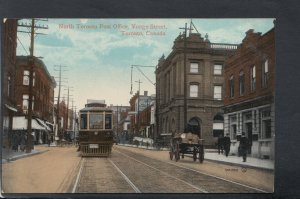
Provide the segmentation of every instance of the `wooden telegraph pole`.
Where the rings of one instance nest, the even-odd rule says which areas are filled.
[[[36,19],[31,19],[31,24],[24,23],[18,24],[19,27],[23,27],[30,28],[30,32],[26,31],[17,31],[19,32],[26,33],[30,33],[30,55],[28,56],[29,76],[29,89],[28,93],[29,97],[28,102],[27,124],[27,136],[26,149],[26,153],[30,153],[33,148],[32,141],[32,125],[33,105],[34,98],[33,94],[34,74],[35,76],[34,69],[35,58],[34,55],[34,38],[36,34],[42,34],[44,33],[36,33],[34,29],[48,29],[48,27],[46,26],[40,26],[35,24]],[[48,20],[38,19],[41,21],[46,21]]]

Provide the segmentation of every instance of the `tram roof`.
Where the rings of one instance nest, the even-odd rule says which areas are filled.
[[[80,112],[93,112],[102,111],[111,112],[113,111],[109,108],[105,107],[86,107],[82,109],[81,108]]]

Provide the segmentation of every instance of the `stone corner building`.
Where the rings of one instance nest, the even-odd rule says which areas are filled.
[[[229,133],[232,141],[231,148],[231,153],[238,154],[239,139],[243,131],[249,139],[250,143],[248,152],[250,156],[254,157],[274,159],[274,139],[275,135],[274,98],[275,66],[275,40],[274,27],[265,34],[256,33],[251,29],[246,32],[246,36],[234,55],[230,56],[225,63],[225,87],[224,110],[224,129],[225,133]]]
[[[223,102],[224,85],[223,68],[226,57],[236,51],[237,45],[231,44],[223,44],[211,43],[206,35],[204,40],[199,33],[191,33],[186,38],[186,49],[184,44],[185,38],[182,34],[175,39],[172,52],[165,59],[163,55],[159,61],[156,71],[157,117],[157,138],[166,142],[176,133],[182,133],[188,131],[198,134],[200,138],[205,140],[205,146],[214,146],[219,134],[223,134],[223,114],[222,110]],[[184,68],[186,71],[186,79],[185,77]],[[186,56],[186,62],[183,61]]]

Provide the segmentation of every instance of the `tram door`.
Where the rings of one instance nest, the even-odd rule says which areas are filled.
[[[246,129],[247,137],[249,141],[248,154],[251,154],[252,144],[252,140],[253,142],[252,137],[252,123],[246,123]]]

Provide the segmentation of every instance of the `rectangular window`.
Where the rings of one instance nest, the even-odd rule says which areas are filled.
[[[267,60],[263,63],[262,68],[262,86],[263,88],[267,86],[268,82],[268,75],[269,77],[268,73],[269,75],[268,70],[268,60]]]
[[[215,64],[214,67],[214,75],[222,75],[222,67],[223,69],[222,65],[218,64]]]
[[[103,118],[104,120],[103,115],[102,113],[93,114],[95,113],[89,115],[89,128],[92,129],[103,129],[103,121],[104,123]]]
[[[105,117],[105,129],[112,129],[112,114],[106,114]]]
[[[264,131],[264,135],[265,137],[263,138],[271,138],[271,119],[267,119],[269,120],[264,120],[262,124],[263,124],[262,127],[263,133]]]
[[[29,101],[28,103],[29,99],[29,95],[27,94],[23,94],[23,101],[22,106],[23,112],[26,112],[27,114],[28,109],[28,105]]]
[[[190,97],[198,97],[198,85],[190,85]]]
[[[267,108],[260,111],[261,126],[262,124],[261,129],[261,136],[264,140],[265,139],[271,138],[271,109],[269,108]]]
[[[87,129],[87,114],[80,114],[80,129]]]
[[[30,72],[28,70],[24,70],[23,79],[23,85],[29,85],[29,78]]]
[[[214,86],[214,99],[217,100],[222,100],[222,86]]]
[[[199,73],[199,64],[197,63],[190,63],[190,73]]]
[[[251,91],[255,91],[256,85],[256,73],[255,68],[256,68],[254,65],[252,68],[251,66],[250,73],[250,85],[251,83],[250,87]]]
[[[30,77],[30,71],[28,70],[24,70],[23,77],[23,85],[29,85]],[[33,86],[35,86],[35,72],[33,72]]]

